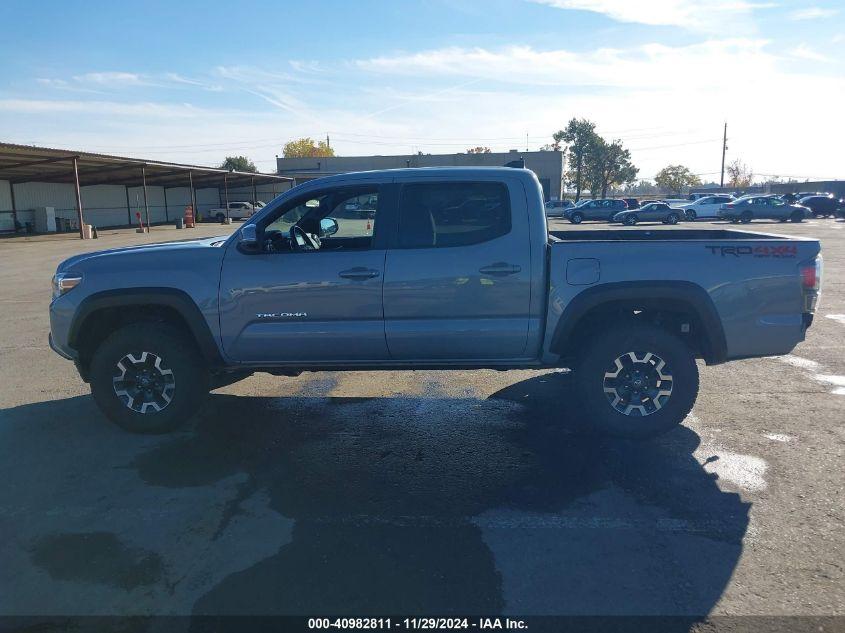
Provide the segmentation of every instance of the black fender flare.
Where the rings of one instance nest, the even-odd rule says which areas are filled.
[[[652,308],[659,309],[661,303],[667,304],[680,302],[688,305],[695,313],[703,330],[702,335],[702,356],[709,366],[727,361],[727,346],[721,319],[710,296],[704,288],[692,282],[682,281],[654,280],[646,281],[614,282],[596,285],[579,293],[567,305],[557,325],[551,341],[551,350],[561,350],[583,316],[593,309],[602,305],[617,302],[641,302],[644,308]]]
[[[138,287],[132,288],[109,290],[94,293],[82,300],[75,313],[69,329],[68,343],[71,348],[76,349],[82,328],[89,317],[102,309],[138,306],[161,306],[173,309],[183,318],[205,360],[212,366],[224,365],[220,350],[205,318],[197,305],[187,293],[178,289],[162,287]]]

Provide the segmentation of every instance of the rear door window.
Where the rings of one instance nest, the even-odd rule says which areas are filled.
[[[511,213],[507,187],[503,183],[491,182],[446,182],[442,183],[407,184],[403,187],[400,200],[399,225],[399,248],[436,248],[471,245],[491,240],[509,233],[511,229]]]

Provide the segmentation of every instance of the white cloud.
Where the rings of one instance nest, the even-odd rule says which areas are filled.
[[[795,58],[805,60],[817,62],[822,62],[826,63],[832,61],[830,58],[814,50],[805,44],[803,43],[789,50],[789,55]]]
[[[83,84],[95,84],[107,86],[143,86],[149,84],[148,80],[139,74],[127,72],[117,72],[110,71],[106,72],[92,72],[74,76],[73,80],[78,83]]]
[[[0,99],[0,111],[14,113],[32,115],[74,113],[86,115],[111,115],[135,117],[160,117],[164,118],[179,117],[194,117],[201,113],[201,109],[188,104],[165,104],[152,102],[126,103],[110,101],[75,100],[23,99],[13,99]]]
[[[831,17],[838,13],[838,9],[823,8],[815,6],[797,10],[796,10],[788,14],[788,19],[795,21],[810,20]]]
[[[385,74],[412,76],[480,78],[488,81],[487,86],[506,84],[594,88],[635,88],[645,84],[671,86],[681,81],[688,85],[722,88],[735,82],[746,83],[776,73],[777,58],[765,51],[767,41],[751,39],[708,40],[687,46],[672,47],[661,44],[651,44],[629,49],[605,48],[579,54],[565,49],[538,50],[528,46],[513,46],[501,49],[467,48],[456,47],[359,60],[353,63],[358,69]]]
[[[730,1],[713,2],[706,0],[652,0],[644,1],[622,0],[532,0],[532,1],[562,9],[581,10],[599,13],[621,22],[700,28],[714,27],[726,20],[734,19],[740,15],[749,13],[753,10],[774,7],[774,3],[762,2]]]

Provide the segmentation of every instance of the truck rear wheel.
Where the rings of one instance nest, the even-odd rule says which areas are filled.
[[[91,388],[94,399],[101,411],[112,421],[125,430],[138,433],[164,433],[173,430],[192,417],[198,410],[209,389],[209,373],[199,353],[191,341],[175,327],[164,323],[144,322],[130,324],[111,333],[96,350],[91,361]]]
[[[576,387],[588,422],[600,432],[615,436],[636,439],[648,438],[670,430],[681,423],[691,411],[697,396],[699,385],[698,369],[692,352],[680,339],[660,328],[649,325],[632,324],[604,334],[584,349],[575,368]]]

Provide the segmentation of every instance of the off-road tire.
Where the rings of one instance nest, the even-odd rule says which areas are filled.
[[[582,350],[574,367],[575,384],[585,421],[592,428],[602,434],[633,439],[645,439],[668,431],[679,425],[691,411],[697,397],[699,386],[699,374],[695,359],[690,349],[679,338],[660,328],[646,324],[631,323],[598,336]],[[626,415],[614,406],[615,393],[607,393],[609,373],[616,371],[616,361],[632,352],[638,360],[645,360],[650,353],[652,357],[642,365],[651,371],[671,376],[671,381],[662,380],[662,389],[670,389],[670,395],[650,400],[652,411],[642,415],[644,408]],[[626,400],[622,401],[615,406],[625,408]],[[666,362],[662,367],[655,359]],[[661,402],[656,408],[654,402]]]
[[[90,369],[92,395],[100,410],[113,422],[125,430],[136,433],[158,434],[172,431],[190,419],[199,409],[210,388],[209,372],[198,350],[186,334],[170,324],[155,322],[141,322],[127,325],[111,333],[99,346],[93,354]],[[135,386],[128,388],[118,377],[128,375],[127,368],[153,365],[152,377],[161,379],[161,374],[167,374],[167,393],[156,397],[157,403],[145,404],[147,398],[142,394],[133,398],[128,392],[134,392]]]

